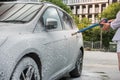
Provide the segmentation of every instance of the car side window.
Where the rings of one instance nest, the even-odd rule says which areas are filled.
[[[57,21],[57,25],[55,29],[53,30],[62,30],[62,26],[60,18],[56,9],[57,8],[51,7],[47,8],[46,10],[40,19],[40,21],[41,21],[43,26],[45,26],[46,19],[55,19]]]
[[[71,18],[72,17],[67,16],[69,15],[64,12],[60,10],[58,10],[60,16],[64,24],[66,30],[68,30],[73,29],[72,22],[73,22]]]

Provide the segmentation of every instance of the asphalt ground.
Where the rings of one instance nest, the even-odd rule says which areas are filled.
[[[114,52],[109,52],[93,51],[85,51],[84,57],[84,61],[83,68],[82,76],[78,78],[72,78],[69,76],[68,75],[62,78],[61,80],[120,80],[120,73],[118,69],[117,56],[118,55]]]

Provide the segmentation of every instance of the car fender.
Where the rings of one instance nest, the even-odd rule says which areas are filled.
[[[40,50],[36,50],[39,48],[35,47],[35,45],[31,45],[34,43],[31,43],[30,38],[28,41],[27,37],[25,40],[25,38],[21,38],[21,39],[17,37],[14,38],[12,38],[7,41],[2,45],[4,46],[1,46],[0,51],[0,65],[1,63],[0,70],[0,72],[1,70],[0,75],[4,77],[1,77],[0,80],[1,80],[1,78],[5,78],[5,80],[9,80],[11,75],[15,68],[15,67],[17,64],[23,57],[24,56],[30,53],[36,53],[34,54],[38,55],[39,59],[42,59],[39,57],[43,55],[40,55]],[[40,46],[39,49],[43,49],[44,48],[41,44],[41,48]]]

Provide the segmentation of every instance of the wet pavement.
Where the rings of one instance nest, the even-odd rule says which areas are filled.
[[[59,80],[109,80],[110,79],[108,75],[106,73],[102,72],[94,72],[96,73],[84,71],[82,74],[82,76],[78,78],[71,78],[68,76],[65,77]]]
[[[66,76],[60,80],[120,80],[120,72],[118,70],[117,59],[117,55],[116,53],[108,52],[92,51],[85,51],[84,60],[83,69],[82,76],[78,78],[71,78],[68,76]]]

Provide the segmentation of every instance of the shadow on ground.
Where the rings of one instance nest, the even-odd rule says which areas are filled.
[[[81,76],[82,77],[76,78],[72,78],[69,76],[68,75],[58,80],[109,80],[110,79],[108,75],[104,72],[88,72],[84,71]]]

